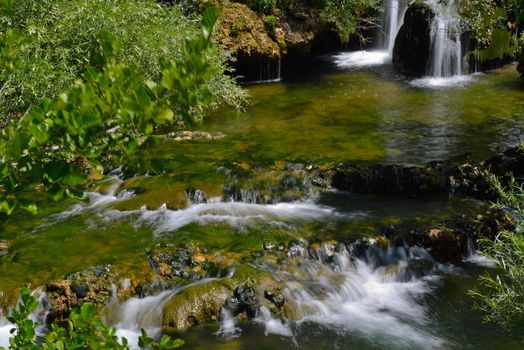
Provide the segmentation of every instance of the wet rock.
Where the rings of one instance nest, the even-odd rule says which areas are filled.
[[[78,306],[78,300],[75,294],[71,290],[71,281],[65,280],[51,282],[46,285],[46,293],[50,307],[50,311],[47,317],[47,323],[50,323],[56,320],[63,320],[68,317],[72,307]]]
[[[170,279],[178,277],[186,278],[190,278],[192,277],[191,273],[194,272],[195,264],[193,257],[197,256],[198,259],[202,259],[202,256],[196,254],[193,248],[188,247],[186,248],[178,248],[173,251],[150,251],[148,254],[150,265],[156,273],[165,279]]]
[[[495,199],[496,195],[490,184],[489,179],[491,174],[489,170],[480,166],[473,166],[467,163],[458,166],[454,169],[452,171],[448,178],[449,184],[449,190],[451,193],[467,195],[477,198],[491,200]]]
[[[67,319],[72,308],[78,307],[83,303],[89,303],[101,306],[106,304],[112,294],[113,277],[109,274],[110,269],[110,265],[101,265],[86,268],[79,272],[67,276],[62,280],[53,281],[47,284],[45,288],[50,310],[47,318],[47,322],[59,321]]]
[[[296,241],[291,241],[289,244],[288,252],[287,253],[289,257],[305,257],[308,255],[307,248],[307,242],[299,240],[294,240]]]
[[[10,242],[9,242],[5,240],[0,240],[0,257],[8,254],[8,249],[9,249],[11,245]]]
[[[468,238],[464,232],[444,227],[439,228],[433,228],[425,231],[420,243],[431,255],[436,261],[443,262],[458,263],[468,256]]]
[[[255,318],[256,314],[259,307],[259,300],[257,294],[253,288],[246,286],[241,286],[236,288],[234,292],[234,296],[238,301],[240,309],[240,312],[245,312],[249,318]]]
[[[220,309],[230,295],[229,290],[219,282],[213,282],[211,283],[191,286],[174,295],[164,307],[162,326],[172,328],[177,331],[183,331],[190,327],[203,322],[218,320]]]
[[[393,64],[395,69],[399,72],[403,74],[415,76],[422,76],[426,71],[430,55],[430,37],[431,27],[435,14],[431,8],[426,4],[417,2],[409,6],[405,14],[403,24],[399,30],[395,42],[393,53]]]
[[[270,290],[265,290],[264,293],[264,297],[271,302],[279,309],[285,306],[285,297],[280,291]]]
[[[177,132],[172,132],[164,136],[175,141],[194,140],[210,140],[221,139],[225,137],[226,135],[222,133],[218,132],[212,132],[214,133],[209,132],[199,131],[175,131]]]
[[[422,194],[443,192],[446,188],[446,178],[445,174],[441,168],[437,166],[419,166],[405,167],[397,165],[377,165],[364,168],[348,167],[337,170],[333,177],[333,186],[338,189],[358,193],[377,193],[400,194],[417,195]]]
[[[478,224],[478,236],[493,239],[502,231],[510,231],[515,230],[516,226],[515,222],[509,213],[501,209],[490,209],[484,213],[477,215],[476,221]]]
[[[197,204],[206,203],[207,201],[207,194],[203,191],[199,189],[193,188],[187,188],[185,192],[188,199],[192,204]]]
[[[81,299],[84,298],[88,295],[89,290],[90,290],[88,285],[84,283],[82,283],[82,284],[75,281],[74,280],[71,284],[71,291],[76,294],[77,298]]]

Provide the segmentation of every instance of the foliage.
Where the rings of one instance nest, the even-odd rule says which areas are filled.
[[[265,21],[266,25],[270,30],[274,30],[276,28],[277,20],[275,16],[274,15],[270,15],[266,17]]]
[[[341,41],[347,43],[351,35],[355,33],[359,34],[361,41],[365,41],[364,36],[359,33],[360,30],[371,26],[375,26],[373,14],[374,13],[380,10],[380,0],[328,0],[321,14],[326,21],[333,24],[337,30]]]
[[[21,292],[21,302],[12,312],[8,320],[16,326],[11,330],[10,349],[17,350],[29,350],[44,349],[51,350],[74,349],[91,349],[101,350],[106,349],[125,350],[129,349],[126,338],[118,339],[115,328],[107,325],[98,317],[93,306],[89,304],[83,304],[78,310],[73,310],[65,328],[54,324],[49,332],[45,336],[41,342],[37,342],[36,336],[38,324],[29,318],[38,305],[38,302],[25,287]],[[179,339],[174,340],[164,335],[159,342],[149,337],[146,331],[142,329],[138,344],[141,349],[167,350],[180,347],[184,342]]]
[[[276,0],[250,0],[250,7],[254,10],[261,13],[265,13],[268,14],[273,13],[277,5],[277,4]]]
[[[82,77],[88,68],[102,69],[98,55],[100,51],[100,36],[105,32],[109,33],[122,45],[115,58],[119,62],[129,66],[135,74],[144,75],[147,79],[159,81],[163,69],[156,63],[162,58],[168,61],[180,60],[183,55],[183,46],[185,41],[198,37],[199,31],[196,17],[186,17],[181,14],[177,6],[164,6],[150,0],[67,0],[10,0],[11,11],[0,16],[0,31],[3,33],[10,29],[18,30],[22,36],[20,44],[13,48],[13,53],[24,63],[8,79],[1,79],[2,92],[0,98],[1,111],[0,117],[5,118],[15,115],[23,115],[30,107],[46,98],[55,98]],[[213,98],[209,103],[193,108],[191,112],[195,120],[201,119],[204,113],[209,109],[225,103],[238,107],[242,104],[245,97],[243,92],[227,74],[229,70],[225,62],[226,56],[215,49],[205,53],[214,73],[207,79]]]
[[[141,138],[151,134],[156,126],[174,122],[191,123],[195,121],[193,111],[210,102],[213,98],[209,81],[216,72],[215,68],[208,58],[207,52],[214,49],[211,43],[212,29],[218,17],[218,9],[212,8],[204,12],[201,33],[198,37],[185,41],[181,48],[180,58],[176,60],[160,59],[158,65],[160,75],[157,81],[150,80],[131,66],[117,61],[120,45],[108,32],[102,32],[97,42],[100,49],[92,55],[92,67],[87,67],[80,80],[54,100],[45,99],[30,109],[20,121],[10,123],[0,131],[0,148],[2,155],[0,162],[0,212],[11,214],[17,206],[34,213],[37,209],[35,203],[28,196],[28,192],[36,189],[44,190],[56,201],[68,196],[80,196],[89,171],[103,172],[102,160],[121,163],[124,158],[136,151]],[[8,54],[2,53],[2,74],[11,75],[14,70],[9,68],[24,61]],[[13,45],[14,38],[7,30],[2,38],[5,46]]]
[[[485,313],[485,321],[497,323],[505,329],[510,329],[524,322],[524,236],[517,228],[516,232],[503,231],[493,240],[483,239],[480,243],[480,252],[495,262],[497,269],[495,274],[486,274],[480,277],[481,288],[471,291],[470,294],[477,298],[477,308]],[[524,213],[524,184],[520,184],[512,177],[505,188],[498,179],[492,178],[493,187],[501,197],[496,206],[511,210],[519,220],[520,227]]]

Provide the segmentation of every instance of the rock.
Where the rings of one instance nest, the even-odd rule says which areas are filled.
[[[46,286],[46,292],[50,309],[46,322],[50,323],[56,320],[63,320],[68,317],[72,307],[78,306],[78,300],[75,293],[71,292],[71,281],[65,280],[50,282]]]
[[[193,140],[212,140],[224,138],[226,135],[220,132],[213,132],[213,133],[201,131],[175,131],[177,132],[172,132],[164,136],[171,139],[176,141]]]
[[[275,305],[279,309],[283,307],[285,303],[285,298],[283,294],[279,291],[269,290],[265,290],[264,293],[264,297]]]
[[[8,253],[8,249],[9,249],[11,245],[10,242],[9,242],[5,240],[0,240],[0,256],[6,255]]]
[[[476,221],[478,224],[478,228],[477,235],[480,237],[485,237],[490,239],[494,239],[500,232],[505,230],[510,231],[515,230],[516,227],[515,222],[511,216],[505,211],[501,209],[490,209],[484,213],[477,215]]]
[[[256,316],[259,305],[259,300],[256,292],[250,287],[244,286],[240,286],[235,289],[234,293],[234,297],[238,300],[240,312],[245,312],[248,317],[253,318]]]
[[[387,165],[377,165],[364,168],[347,167],[336,171],[333,177],[332,182],[333,186],[338,189],[356,193],[378,193],[401,194],[417,195],[422,194],[443,192],[446,188],[446,177],[441,168],[429,165],[406,167],[386,164]]]
[[[207,194],[203,191],[199,189],[194,188],[190,187],[192,188],[187,188],[185,192],[188,199],[192,204],[197,204],[206,203],[207,201]]]
[[[77,298],[81,299],[86,297],[89,291],[89,286],[86,284],[81,284],[75,281],[73,281],[70,288],[71,288],[71,291],[76,294]]]
[[[431,255],[436,261],[444,263],[450,262],[451,263],[457,263],[466,258],[468,251],[468,237],[463,232],[445,227],[441,227],[439,228],[433,228],[426,231],[420,243]]]
[[[427,4],[421,3],[415,3],[406,10],[403,24],[399,30],[395,42],[393,53],[393,64],[395,69],[399,72],[406,75],[419,76],[423,75],[426,71],[430,55],[430,35],[432,22],[435,16],[434,12]]]
[[[239,3],[228,2],[225,3],[220,16],[220,24],[217,31],[219,44],[239,59],[275,59],[281,56],[280,46],[271,38],[262,19],[252,10],[247,5]]]
[[[172,328],[177,331],[183,331],[190,327],[203,322],[208,322],[218,319],[220,310],[223,305],[230,294],[229,290],[219,282],[212,282],[212,283],[197,285],[189,287],[174,295],[164,307],[162,326]]]

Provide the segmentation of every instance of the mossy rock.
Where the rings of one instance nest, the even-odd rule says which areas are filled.
[[[228,49],[235,57],[275,59],[281,57],[281,51],[279,46],[271,37],[262,18],[258,15],[245,4],[235,3],[225,3],[220,18],[221,22],[218,31],[218,39],[221,46]]]
[[[228,297],[232,295],[232,291],[219,281],[192,286],[185,289],[173,296],[164,308],[163,319],[162,323],[163,327],[177,331],[183,331],[194,325],[204,322],[216,321],[219,315],[220,309]]]

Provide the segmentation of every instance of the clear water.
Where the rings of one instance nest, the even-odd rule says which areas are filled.
[[[300,73],[288,72],[281,83],[248,86],[253,103],[242,112],[222,110],[209,117],[198,130],[225,132],[225,139],[185,141],[159,140],[146,146],[129,165],[128,172],[143,174],[126,180],[126,186],[143,186],[147,192],[133,196],[129,193],[91,194],[91,203],[42,203],[42,213],[37,216],[19,213],[3,224],[0,238],[12,241],[11,254],[0,258],[0,303],[11,304],[15,289],[26,284],[35,288],[50,280],[92,265],[109,263],[123,275],[130,276],[150,273],[144,251],[161,240],[176,243],[199,239],[212,249],[234,252],[261,246],[269,238],[309,237],[341,239],[375,234],[380,226],[405,222],[438,223],[461,214],[474,215],[485,205],[462,198],[437,197],[420,199],[331,193],[299,203],[260,205],[245,203],[223,203],[195,204],[183,210],[175,209],[188,186],[201,188],[211,197],[218,197],[225,179],[224,168],[245,171],[246,177],[260,167],[278,168],[289,162],[324,164],[346,161],[367,164],[378,162],[412,164],[445,159],[467,153],[474,159],[481,159],[518,143],[524,130],[524,88],[513,66],[474,77],[468,84],[456,84],[433,89],[396,75],[389,66],[375,66],[357,69],[337,67],[335,60],[340,58],[329,56],[300,67]],[[227,340],[213,334],[221,328],[219,324],[204,324],[180,336],[188,342],[187,348],[257,349],[298,347],[308,349],[327,347],[341,349],[518,349],[523,347],[518,337],[482,324],[480,314],[472,310],[467,290],[477,284],[477,276],[485,267],[465,263],[462,267],[441,266],[427,274],[406,280],[399,274],[392,280],[383,279],[382,270],[372,265],[349,268],[345,273],[355,277],[354,288],[366,286],[371,304],[360,298],[355,305],[339,291],[317,306],[324,311],[306,317],[299,326],[289,326],[262,313],[257,323],[238,322],[233,326],[241,329],[239,336]],[[345,305],[351,318],[336,317],[335,305]],[[302,295],[303,304],[316,302],[314,296]],[[133,335],[130,325],[121,328],[122,334]],[[7,328],[0,322],[0,335]]]

